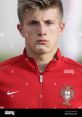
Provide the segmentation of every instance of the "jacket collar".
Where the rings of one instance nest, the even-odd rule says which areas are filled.
[[[62,57],[61,54],[60,49],[58,48],[56,53],[55,56],[56,60],[62,59],[60,58]],[[24,48],[23,55],[28,59],[33,59],[27,55],[26,48]]]
[[[27,65],[28,63],[29,67],[29,70],[33,71],[37,71],[38,69],[37,65],[34,59],[28,56],[26,50],[26,48],[24,48],[23,55],[25,59]],[[56,59],[53,59],[52,62],[51,60],[47,66],[46,71],[53,71],[53,67],[54,69],[53,65],[55,65],[52,63],[56,63],[56,61],[60,60],[62,58],[61,53],[59,48],[58,48],[56,53],[55,56]]]

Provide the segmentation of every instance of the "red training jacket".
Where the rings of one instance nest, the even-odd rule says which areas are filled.
[[[31,109],[36,108],[34,109],[41,108],[39,109],[54,108],[78,108],[82,108],[82,65],[77,62],[74,61],[65,57],[61,56],[60,52],[59,48],[56,54],[56,60],[52,60],[47,66],[44,72],[42,73],[40,73],[36,64],[34,60],[26,55],[26,51],[25,49],[23,55],[18,56],[10,59],[4,62],[0,63],[0,108],[15,108]]]

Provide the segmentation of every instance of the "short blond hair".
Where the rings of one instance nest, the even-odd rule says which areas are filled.
[[[61,17],[63,18],[63,6],[61,0],[18,0],[18,10],[17,8],[18,13],[18,17],[20,22],[23,22],[24,14],[27,12],[25,11],[33,10],[33,11],[37,9],[43,10],[44,9],[53,8],[51,7],[56,8],[58,8],[59,12]]]

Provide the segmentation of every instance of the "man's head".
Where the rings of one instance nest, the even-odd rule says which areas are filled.
[[[61,0],[18,0],[18,15],[20,23],[20,24],[17,25],[18,29],[22,36],[23,37],[25,38],[25,42],[27,50],[31,52],[29,53],[44,54],[51,53],[55,51],[58,47],[58,39],[60,35],[64,28],[64,24],[62,18],[63,20],[63,9]]]
[[[30,11],[31,10],[35,11],[36,10],[38,9],[41,10],[52,8],[57,8],[59,10],[59,14],[62,19],[63,17],[63,8],[61,0],[18,0],[18,17],[20,22],[22,22],[24,17],[25,13]]]

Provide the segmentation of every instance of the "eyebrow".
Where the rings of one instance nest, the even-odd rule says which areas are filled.
[[[40,22],[37,20],[28,20],[28,22]],[[46,20],[44,20],[44,22],[49,21],[53,21],[54,22],[56,20],[48,19]]]

